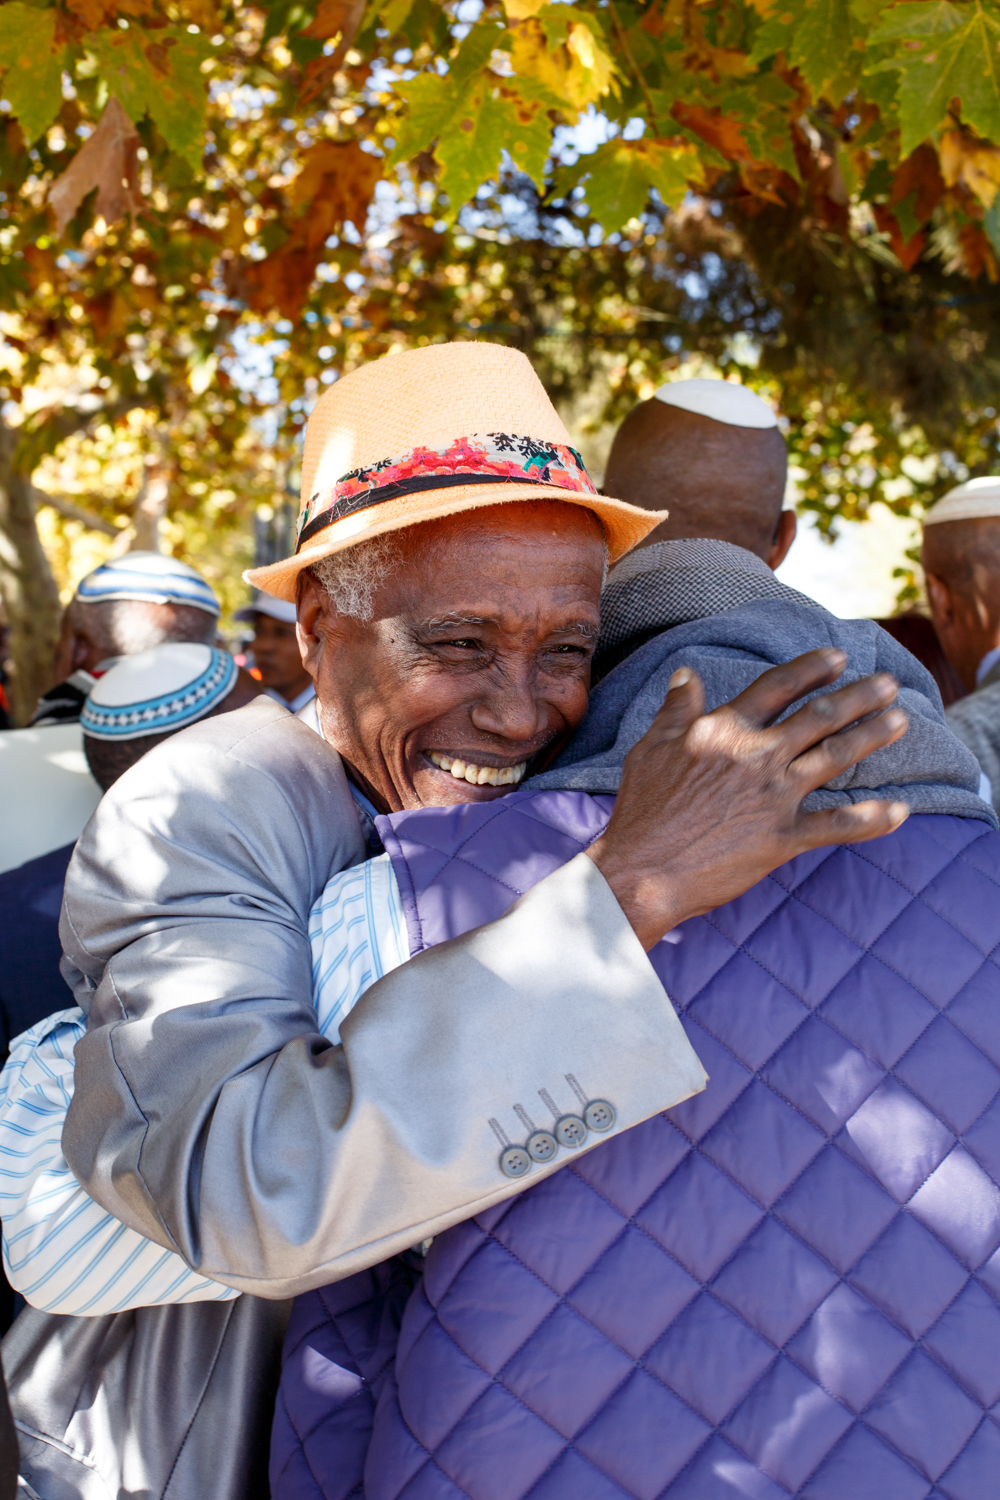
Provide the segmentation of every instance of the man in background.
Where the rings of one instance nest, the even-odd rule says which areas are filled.
[[[990,783],[994,807],[1000,807],[1000,477],[980,477],[953,488],[929,510],[924,520],[922,558],[931,613],[942,647],[969,694],[946,709],[950,726],[977,758]]]
[[[615,435],[605,477],[605,491],[648,510],[669,510],[669,515],[610,575],[602,600],[602,632],[595,676],[603,676],[642,644],[672,626],[763,598],[792,598],[800,603],[811,603],[772,576],[792,545],[796,530],[795,511],[783,509],[787,467],[787,449],[774,410],[750,389],[722,380],[694,379],[668,383],[630,412]]]
[[[169,641],[214,644],[221,606],[208,583],[196,570],[175,558],[138,550],[105,563],[84,577],[64,614],[54,673],[57,684],[42,697],[31,722],[34,727],[78,720],[84,700],[97,677],[122,656],[135,654]]]
[[[264,594],[258,594],[251,605],[239,611],[234,619],[251,623],[255,631],[250,645],[258,678],[267,696],[293,713],[297,713],[316,696],[312,680],[303,666],[295,630],[296,611],[294,605]]]
[[[190,723],[238,708],[260,695],[259,685],[224,652],[204,644],[167,643],[124,658],[97,682],[85,714],[82,750],[100,796],[133,764],[155,746]],[[62,952],[57,931],[66,871],[76,840],[0,875],[0,1067],[6,1057],[11,1039],[45,1016],[72,1003],[72,995],[58,971]],[[95,733],[89,719],[100,717],[107,721],[106,728]],[[176,702],[172,710],[163,700],[172,695]]]
[[[172,557],[138,551],[110,561],[85,576],[65,612],[54,674],[57,683],[40,701],[29,727],[0,735],[0,788],[5,814],[0,821],[0,873],[68,846],[76,839],[95,809],[101,793],[84,760],[78,720],[86,697],[102,673],[120,659],[171,641],[213,645],[221,606],[209,585],[194,569]]]
[[[102,793],[147,752],[188,724],[242,707],[260,694],[259,685],[224,652],[202,643],[166,643],[122,660],[98,681],[86,710],[82,747],[90,770]],[[71,843],[0,876],[0,1067],[5,1062],[13,1039],[40,1021],[73,1005],[73,997],[58,968],[63,953],[57,931],[66,871],[75,843]],[[0,1272],[0,1335],[11,1322],[13,1307],[11,1290]]]
[[[795,511],[783,509],[787,472],[786,446],[775,411],[748,387],[717,379],[693,379],[670,382],[628,414],[615,436],[604,481],[607,493],[631,495],[632,502],[651,510],[669,508],[670,516],[639,545],[643,548],[679,538],[718,538],[756,554],[774,571],[784,560],[796,535]]]

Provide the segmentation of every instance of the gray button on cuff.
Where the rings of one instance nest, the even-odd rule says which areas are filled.
[[[551,1161],[558,1152],[558,1144],[554,1135],[547,1131],[541,1130],[531,1134],[526,1144],[526,1150],[534,1161],[541,1163]]]
[[[587,1125],[578,1116],[570,1114],[562,1117],[558,1120],[554,1128],[555,1136],[560,1144],[571,1149],[577,1148],[583,1144],[588,1133]]]
[[[590,1130],[601,1133],[610,1129],[616,1121],[616,1111],[610,1103],[601,1099],[589,1102],[583,1112],[583,1120]]]
[[[525,1148],[520,1146],[509,1146],[502,1153],[500,1159],[500,1166],[503,1173],[510,1178],[520,1178],[527,1174],[532,1169],[532,1160]]]

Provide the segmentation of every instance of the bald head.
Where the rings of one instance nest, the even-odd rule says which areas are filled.
[[[605,493],[649,510],[670,510],[669,519],[656,528],[642,545],[685,537],[715,537],[743,547],[777,567],[795,536],[794,512],[782,512],[787,466],[786,445],[779,429],[737,426],[653,399],[636,406],[619,427],[611,451],[604,484]]]
[[[946,521],[924,526],[922,559],[933,620],[945,654],[970,692],[975,688],[977,669],[982,658],[1000,643],[1000,517]]]

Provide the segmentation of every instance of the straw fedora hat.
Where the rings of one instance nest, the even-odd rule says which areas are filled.
[[[243,573],[246,582],[285,601],[295,601],[298,573],[320,560],[373,536],[478,507],[545,497],[584,506],[598,516],[603,526],[612,564],[651,532],[666,516],[599,495],[528,359],[520,352],[480,341],[430,346],[380,358],[342,378],[318,400],[306,427],[296,551],[293,557]]]

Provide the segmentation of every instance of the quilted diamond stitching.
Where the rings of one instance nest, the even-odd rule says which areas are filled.
[[[945,1307],[939,1311],[935,1307],[933,1316],[924,1337],[927,1353],[921,1353],[921,1359],[926,1361],[926,1369],[936,1370],[939,1374],[928,1378],[946,1382],[944,1389],[954,1388],[960,1400],[969,1400],[968,1396],[963,1396],[955,1384],[955,1377],[947,1375],[944,1367],[947,1363],[947,1334],[952,1310],[961,1306],[963,1298],[971,1295],[969,1289],[977,1284],[968,1280],[968,1271],[955,1261],[956,1252],[955,1247],[946,1247],[933,1231],[933,1196],[935,1189],[935,1182],[942,1170],[942,1166],[952,1161],[953,1149],[951,1144],[942,1157],[937,1149],[932,1150],[926,1162],[921,1162],[919,1170],[903,1185],[907,1190],[905,1201],[909,1203],[909,1209],[904,1208],[901,1214],[897,1211],[890,1213],[890,1226],[907,1222],[916,1228],[918,1216],[927,1219],[927,1225],[921,1229],[928,1238],[928,1243],[938,1244],[940,1253],[947,1255],[955,1266],[959,1283],[958,1290],[949,1298]],[[902,912],[909,912],[918,904],[940,921],[941,913],[935,909],[937,905],[937,893],[949,865],[964,859],[980,878],[984,875],[995,886],[1000,888],[1000,883],[989,872],[979,869],[975,860],[980,855],[976,847],[986,835],[982,829],[967,837],[966,830],[953,830],[949,827],[950,847],[944,847],[948,840],[939,840],[939,853],[930,861],[922,854],[925,878],[919,883],[919,890],[914,890],[900,878],[899,870],[893,867],[892,851],[880,850],[881,859],[870,858],[866,860],[882,879],[887,879],[908,892],[909,899],[902,908]],[[892,1067],[884,1071],[893,1079],[896,1089],[905,1088],[907,1096],[916,1104],[919,1098],[923,1099],[923,1108],[933,1101],[928,1098],[928,1083],[919,1076],[920,1040],[936,1022],[934,1012],[927,1017],[926,1025],[921,1027],[900,1056],[895,1059]],[[854,1440],[853,1435],[867,1432],[867,1412],[861,1417],[861,1423],[854,1422],[845,1411],[844,1419],[849,1423],[849,1434],[845,1439],[836,1441],[828,1454],[821,1459],[815,1474],[804,1480],[797,1476],[794,1481],[797,1486],[795,1493],[805,1496],[815,1496],[815,1500],[840,1500],[835,1491],[829,1490],[822,1476],[827,1472],[833,1473],[837,1461],[837,1453],[844,1450],[844,1443]],[[787,882],[782,888],[786,899],[773,906],[755,928],[755,932],[766,927],[776,911],[780,911],[789,899],[801,901],[804,906],[809,906],[818,870],[822,874],[824,860],[819,860],[792,878],[787,870],[783,872]],[[837,1142],[811,1159],[784,1191],[784,1197],[780,1197],[775,1207],[775,1212],[779,1217],[787,1213],[800,1183],[807,1183],[815,1170],[817,1162],[823,1159],[829,1159],[828,1152],[833,1152],[835,1156],[840,1157],[846,1141],[851,1143],[847,1158],[857,1155],[849,1130]],[[667,1181],[676,1183],[677,1176],[687,1164],[690,1172],[690,1164],[699,1159],[706,1160],[706,1153],[711,1154],[711,1136],[721,1122],[743,1101],[746,1108],[746,1096],[751,1080],[749,1074],[746,1081],[716,1121],[709,1126],[707,1133],[699,1138],[699,1144],[695,1145],[679,1166],[673,1166]],[[787,1107],[798,1112],[801,1119],[808,1119],[808,1112],[801,1108],[801,1103],[787,1096],[795,1091],[782,1088],[780,1072],[776,1067],[769,1067],[779,1056],[782,1047],[774,1047],[764,1063],[758,1063],[758,1088],[767,1089],[775,1099],[781,1099]],[[953,1023],[961,1035],[968,1036],[961,1023],[961,996],[966,993],[984,964],[992,963],[993,968],[998,967],[990,955],[983,956],[980,949],[981,962],[973,973],[963,972],[959,988],[942,1003],[938,990],[936,999],[932,996],[923,996],[935,1006],[937,1014],[946,1014],[954,1004],[957,1013]],[[801,1339],[813,1318],[818,1316],[826,1304],[807,1315],[806,1322],[787,1348],[782,1368],[797,1369],[804,1375],[808,1373],[815,1389],[820,1391],[824,1388],[811,1372],[803,1371],[803,1366],[797,1359],[794,1365],[789,1363],[787,1357],[799,1353],[803,1362],[807,1362],[804,1345],[796,1346],[796,1338]],[[738,1238],[729,1258],[722,1261],[709,1275],[709,1282],[714,1277],[719,1284],[719,1294],[723,1295],[723,1282],[726,1275],[731,1274],[730,1267],[737,1261],[741,1247],[746,1241],[746,1234]],[[923,990],[915,983],[915,977],[901,972],[898,966],[892,963],[887,953],[883,953],[878,959],[886,972],[892,972],[898,980],[907,985],[919,995]],[[861,1268],[880,1240],[889,1233],[884,1224],[878,1227],[874,1237],[867,1241],[859,1256],[853,1258],[852,1265]],[[989,1107],[989,1100],[979,1109],[982,1099],[964,1102],[968,1105],[966,1112],[975,1116],[965,1127],[975,1136],[975,1127],[981,1120],[985,1121]],[[815,1131],[818,1125],[826,1137],[840,1124],[848,1124],[859,1114],[863,1114],[864,1105],[872,1096],[868,1094],[862,1104],[849,1115],[846,1121],[832,1120],[828,1123],[831,1128],[824,1130],[822,1124],[816,1120],[811,1121],[811,1129]],[[782,1046],[790,1048],[793,1041],[798,1036],[809,1017],[806,1001],[800,993],[794,997],[804,1008],[802,1020],[783,1042]],[[858,1040],[840,1029],[833,1020],[833,1033],[844,1037],[846,1043],[862,1057],[867,1057],[866,1049],[858,1044]],[[927,1480],[919,1481],[909,1462],[905,1461],[907,1472],[911,1475],[915,1484],[912,1492],[915,1496],[928,1494]],[[940,1490],[935,1490],[935,1494],[951,1497],[953,1493],[956,1500],[967,1500],[958,1489],[950,1488],[947,1479],[941,1482]],[[701,990],[698,990],[689,997],[689,1004],[685,1009],[693,1020]],[[878,1406],[876,1396],[872,1414],[875,1422],[881,1427],[886,1427],[886,1418]],[[649,1216],[647,1210],[651,1199],[647,1199],[646,1207],[636,1210],[631,1222],[634,1226],[640,1218],[648,1221]],[[890,1450],[884,1447],[887,1435],[875,1440],[869,1430],[866,1441],[878,1442],[878,1450],[888,1455]],[[826,1302],[831,1302],[840,1290],[846,1295],[855,1296],[854,1292],[848,1295],[845,1282],[840,1281]],[[893,1383],[901,1378],[897,1369],[896,1375],[891,1375],[881,1388],[888,1391],[894,1388]],[[573,1175],[593,1191],[597,1191],[593,1182],[587,1180],[582,1173],[574,1171]],[[976,1138],[980,1143],[980,1151],[983,1153],[986,1127],[984,1123]],[[672,1495],[686,1493],[676,1482],[668,1486]],[[851,1274],[851,1265],[842,1265],[841,1272],[847,1272],[853,1282],[858,1280],[857,1274]],[[961,1154],[953,1159],[958,1163],[972,1163],[972,1158]],[[605,1250],[593,1260],[590,1270],[594,1269],[609,1250]],[[673,1122],[683,1128],[682,1109],[671,1113],[679,1117]],[[683,1472],[693,1472],[692,1465],[697,1466],[699,1461],[697,1455],[689,1463]],[[789,994],[794,994],[786,980],[774,975]],[[921,834],[924,844],[936,842],[930,833]],[[670,1254],[657,1235],[655,1239],[661,1253]],[[823,1005],[833,991],[829,990],[814,1004]],[[770,1217],[758,1218],[759,1232],[762,1226],[772,1222]],[[856,850],[850,850],[850,858],[867,858]],[[926,865],[933,862],[936,867],[930,875],[926,876]],[[990,1092],[988,1086],[984,1081],[981,1092],[984,1099]],[[712,976],[717,980],[727,966],[728,961]],[[834,927],[829,912],[818,913]],[[857,962],[864,960],[866,950],[859,948]],[[746,1192],[746,1183],[739,1184],[729,1181],[732,1187],[740,1186],[745,1196]],[[824,1012],[822,1024],[831,1025],[831,1017]],[[734,1062],[745,1069],[746,1063],[738,1060],[738,1055],[733,1053]],[[797,1231],[785,1218],[786,1228],[794,1235]],[[747,938],[743,936],[740,946],[745,955]],[[897,916],[887,924],[886,931],[900,918],[897,910]],[[904,1446],[912,1448],[912,1438],[907,1435]],[[707,1488],[698,1500],[710,1500]],[[671,1327],[681,1323],[683,1314],[671,1323]],[[948,1122],[956,1126],[965,1123],[964,1119]],[[981,1409],[981,1399],[971,1403]],[[726,1046],[725,1038],[718,1038],[720,1045]],[[598,1151],[606,1150],[616,1143],[612,1142]],[[897,1462],[903,1457],[897,1446]],[[850,933],[843,933],[845,938],[854,941]],[[703,1292],[702,1296],[713,1296],[710,1288],[707,1293]],[[981,1273],[985,1279],[987,1269],[984,1265]],[[926,892],[926,900],[921,900],[921,892]],[[671,1389],[668,1382],[662,1382],[667,1390]],[[572,1296],[572,1291],[565,1294],[568,1301]],[[582,1310],[578,1305],[575,1310],[579,1316]],[[962,849],[954,847],[958,842],[962,842]],[[970,1147],[975,1148],[975,1141],[970,1139]],[[593,1161],[598,1153],[594,1153],[588,1160]],[[537,814],[538,809],[532,809],[532,817]],[[875,1188],[876,1192],[884,1192],[884,1188]],[[581,1282],[585,1280],[589,1271],[584,1273]],[[886,1324],[887,1329],[892,1329],[893,1323]],[[1000,1294],[1000,1278],[996,1291]],[[989,1098],[996,1098],[995,1090]],[[723,1177],[729,1180],[728,1174],[722,1173]],[[704,1027],[704,1021],[699,1014],[699,1019]],[[920,821],[933,823],[934,819]],[[719,933],[729,941],[728,935]],[[946,820],[949,825],[956,820]],[[708,1451],[703,1448],[698,1451],[702,1453]],[[1000,1252],[991,1259],[998,1259]],[[656,1198],[657,1189],[651,1197]],[[984,1243],[992,1244],[988,1238]],[[956,1169],[948,1166],[947,1171]],[[775,1368],[772,1361],[769,1368]],[[782,1492],[788,1492],[783,1485]],[[896,864],[900,863],[896,855]],[[988,1305],[994,1306],[991,1300]]]

